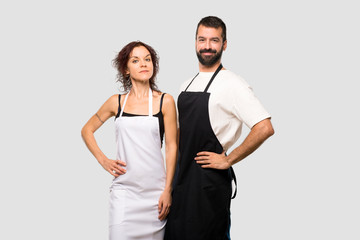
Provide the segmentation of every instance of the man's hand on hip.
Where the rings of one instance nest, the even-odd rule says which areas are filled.
[[[226,154],[225,156],[225,151],[220,154],[219,154],[212,152],[202,151],[204,152],[201,152],[197,153],[197,155],[194,159],[197,163],[201,165],[202,168],[224,169],[227,169],[231,167],[231,165],[228,160]]]

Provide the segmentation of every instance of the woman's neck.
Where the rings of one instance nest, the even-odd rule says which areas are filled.
[[[150,87],[149,82],[143,83],[145,82],[140,83],[138,82],[134,82],[133,80],[132,85],[132,87],[129,94],[134,96],[134,97],[139,99],[141,98],[148,97],[149,95],[149,89]]]

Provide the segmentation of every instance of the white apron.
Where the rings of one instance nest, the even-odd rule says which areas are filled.
[[[109,232],[110,240],[129,240],[133,239],[154,240],[163,240],[165,221],[158,220],[158,204],[159,198],[165,187],[165,170],[163,156],[161,150],[161,144],[158,117],[153,117],[152,110],[152,92],[149,88],[149,116],[122,117],[127,99],[129,94],[126,95],[119,117],[115,120],[116,133],[117,155],[117,159],[127,162],[126,173],[114,179],[111,186],[110,201],[110,217]]]

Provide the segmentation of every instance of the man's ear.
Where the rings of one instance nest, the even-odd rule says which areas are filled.
[[[223,44],[223,51],[225,51],[227,47],[227,40],[225,40]]]

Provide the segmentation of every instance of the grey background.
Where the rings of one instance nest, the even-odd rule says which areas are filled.
[[[222,57],[224,66],[242,76],[250,84],[265,107],[271,114],[276,133],[256,152],[235,166],[238,182],[238,196],[232,203],[232,239],[360,239],[359,154],[358,148],[359,124],[358,96],[359,66],[359,7],[357,1],[307,1],[181,1],[34,1],[1,1],[0,6],[0,25],[1,29],[0,48],[0,103],[1,115],[0,134],[1,152],[0,171],[1,196],[0,213],[0,239],[107,239],[108,215],[108,190],[112,177],[102,169],[86,148],[80,136],[80,129],[108,97],[119,92],[115,77],[116,71],[110,64],[117,51],[130,41],[141,40],[153,46],[160,54],[160,71],[158,82],[160,89],[177,97],[180,83],[197,73],[197,61],[194,48],[194,36],[197,22],[206,15],[218,15],[228,26],[228,48]],[[96,134],[99,145],[110,158],[115,156],[113,121],[109,120]],[[244,127],[241,142],[249,131]]]

